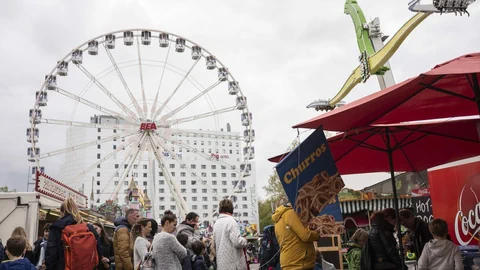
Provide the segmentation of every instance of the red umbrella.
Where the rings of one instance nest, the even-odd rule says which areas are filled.
[[[480,53],[475,53],[462,56],[439,65],[427,72],[381,91],[375,93],[329,112],[294,126],[296,128],[310,128],[315,129],[322,125],[325,130],[338,131],[345,131],[356,128],[360,128],[375,124],[387,124],[432,119],[476,115],[480,114]]]
[[[349,131],[328,139],[329,145],[338,170],[343,175],[376,172],[386,172],[391,170],[387,154],[391,152],[392,160],[395,166],[394,171],[418,172],[423,170],[454,161],[476,156],[480,154],[480,141],[477,128],[480,124],[480,118],[473,119],[411,123],[410,124],[380,125]],[[278,162],[289,153],[269,158],[269,161]],[[390,147],[388,147],[387,141],[390,141]]]
[[[480,151],[480,139],[479,135],[480,125],[480,118],[458,120],[417,123],[390,125],[377,125],[348,131],[328,139],[330,149],[339,172],[343,174],[352,174],[390,171],[391,175],[395,209],[397,217],[399,209],[395,181],[394,171],[401,171],[418,172],[439,165],[479,155]],[[278,162],[286,155],[284,154],[268,160]],[[397,218],[397,226],[400,228],[400,219]],[[400,240],[400,248],[403,259],[402,244]]]

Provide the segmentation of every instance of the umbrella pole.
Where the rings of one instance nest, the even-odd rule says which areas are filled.
[[[404,263],[405,261],[405,257],[403,245],[401,237],[401,225],[399,215],[399,213],[398,196],[396,187],[394,170],[393,155],[393,150],[391,146],[390,137],[390,130],[387,126],[386,129],[386,140],[389,163],[391,178],[392,185],[393,191],[394,201],[395,215],[396,213],[397,236],[399,243],[400,256],[402,263],[403,267],[405,267]]]

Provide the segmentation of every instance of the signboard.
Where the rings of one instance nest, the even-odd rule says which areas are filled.
[[[340,202],[337,194],[332,201],[320,212],[319,216],[325,215],[329,215],[333,216],[336,222],[344,223],[343,222],[343,218],[340,206]]]
[[[412,197],[431,196],[430,195],[430,190],[427,188],[420,188],[416,189],[412,189],[411,193]]]
[[[80,208],[87,208],[88,204],[88,198],[84,195],[68,186],[52,178],[41,172],[37,171],[37,177],[36,182],[35,191],[55,199],[62,201],[70,197],[73,199]]]
[[[422,196],[420,197],[413,197],[412,200],[413,207],[414,213],[415,216],[423,220],[424,222],[429,223],[434,219],[433,215],[432,204],[430,196]]]
[[[455,243],[464,246],[477,244],[480,230],[480,161],[470,163],[429,171],[430,188],[432,203],[434,207],[433,213],[436,218],[440,218],[447,221],[450,236]]]
[[[307,225],[310,220],[318,215],[337,194],[344,187],[344,183],[337,169],[322,128],[319,128],[284,158],[276,167],[277,172],[282,184],[288,198],[303,224]]]
[[[140,129],[141,131],[152,130],[156,130],[157,128],[155,123],[153,122],[149,122],[147,123],[141,123]]]

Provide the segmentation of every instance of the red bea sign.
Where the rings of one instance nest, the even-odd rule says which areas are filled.
[[[443,219],[447,221],[450,235],[453,241],[462,246],[477,244],[480,230],[480,161],[431,171],[428,172],[433,210],[434,217]]]
[[[144,131],[147,130],[155,130],[157,129],[156,124],[152,122],[153,123],[141,123],[140,130]]]

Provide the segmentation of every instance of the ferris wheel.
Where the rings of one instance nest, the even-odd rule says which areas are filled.
[[[27,150],[28,161],[32,162],[33,172],[45,170],[54,177],[71,186],[85,185],[92,177],[92,195],[95,177],[103,179],[101,184],[98,180],[97,194],[108,194],[111,199],[117,199],[124,182],[137,175],[141,163],[150,164],[163,175],[180,214],[185,215],[189,210],[178,184],[178,177],[170,172],[172,162],[176,163],[197,181],[198,185],[208,188],[211,195],[216,195],[216,189],[204,179],[204,175],[195,172],[179,152],[187,153],[196,160],[204,160],[215,163],[232,172],[236,179],[233,189],[229,192],[231,197],[238,189],[244,188],[245,179],[250,173],[251,165],[249,161],[254,158],[255,131],[252,127],[252,116],[239,83],[224,64],[206,49],[190,40],[172,33],[150,29],[130,29],[108,33],[89,40],[75,48],[58,62],[50,73],[46,75],[41,87],[35,94],[35,103],[29,111],[30,126],[25,133],[30,145]],[[185,137],[192,136],[208,137],[212,139],[236,141],[242,151],[236,158],[236,166],[226,159],[219,158],[220,153],[216,146],[202,147],[188,143]],[[235,136],[225,132],[220,127],[227,123],[241,132]],[[157,181],[150,180],[155,195]],[[109,169],[103,169],[107,163]]]

